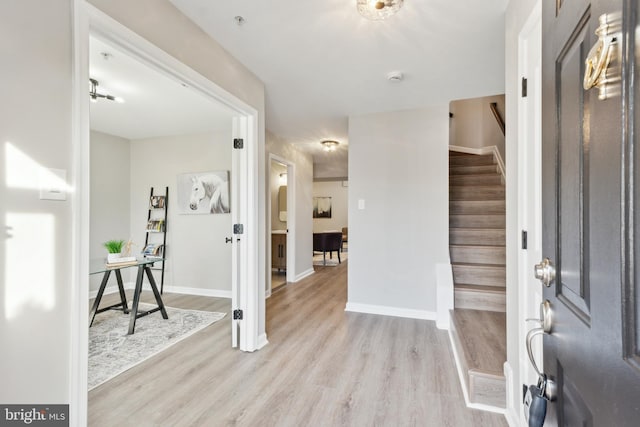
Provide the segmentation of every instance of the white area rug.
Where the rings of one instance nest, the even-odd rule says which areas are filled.
[[[159,311],[144,317],[137,319],[134,335],[127,335],[130,316],[119,311],[110,310],[96,315],[93,325],[89,330],[88,390],[92,389],[149,358],[167,348],[225,317],[225,313],[188,310],[166,307],[169,319],[163,319]],[[140,303],[139,310],[148,310],[156,306],[150,304]]]
[[[336,253],[334,250],[333,254],[333,258],[330,258],[329,253],[326,254],[326,267],[335,267],[339,265],[338,258]],[[315,252],[313,258],[313,266],[323,266],[323,257],[322,253]],[[347,260],[347,252],[345,251],[340,254],[340,258],[343,263]]]

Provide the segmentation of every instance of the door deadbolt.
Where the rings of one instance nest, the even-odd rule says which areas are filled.
[[[541,280],[539,281],[547,287],[550,287],[551,283],[555,278],[555,268],[549,258],[545,258],[542,262],[534,266],[534,270],[535,278]]]

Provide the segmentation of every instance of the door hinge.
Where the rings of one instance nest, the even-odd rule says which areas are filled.
[[[522,249],[528,249],[528,235],[527,231],[523,230],[521,232],[521,241]]]
[[[523,77],[522,78],[522,86],[521,91],[522,95],[520,96],[524,97],[527,97],[527,78]]]
[[[237,310],[233,310],[233,320],[243,320],[243,310],[239,309],[235,309]]]
[[[234,224],[233,227],[233,233],[236,234],[243,234],[243,224]]]
[[[243,149],[244,147],[244,142],[242,138],[234,138],[233,143],[233,148],[236,149]]]

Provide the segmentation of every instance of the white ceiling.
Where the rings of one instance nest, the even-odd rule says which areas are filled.
[[[319,156],[321,139],[337,139],[346,145],[348,141],[348,116],[415,108],[437,104],[448,103],[452,100],[504,93],[504,12],[508,0],[406,0],[398,13],[384,21],[368,21],[357,13],[355,0],[329,0],[317,1],[283,0],[262,1],[248,0],[219,1],[203,0],[169,0],[266,83],[266,125],[271,132],[312,152],[316,163],[330,161]],[[404,72],[404,81],[397,83],[388,82],[387,74],[393,71]],[[246,20],[241,27],[236,24],[234,17],[240,15]],[[347,149],[337,156],[345,162]]]
[[[91,129],[132,140],[164,136],[201,133],[231,128],[233,113],[226,107],[198,92],[166,76],[98,39],[90,37],[90,76],[99,81],[98,92],[123,98],[125,102],[119,103],[99,98],[98,103],[91,103]],[[105,60],[103,52],[111,55]]]

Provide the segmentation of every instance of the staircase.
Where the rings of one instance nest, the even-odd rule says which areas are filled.
[[[503,372],[503,364],[506,360],[506,316],[505,189],[502,177],[492,155],[478,155],[450,152],[449,186],[450,204],[450,253],[454,283],[454,308],[451,312],[451,335],[469,404],[492,407],[498,409],[505,408],[506,384]]]

